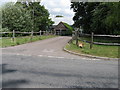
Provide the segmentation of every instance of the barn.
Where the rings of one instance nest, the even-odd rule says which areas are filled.
[[[56,34],[57,35],[64,35],[62,36],[67,35],[72,35],[72,31],[74,30],[73,27],[72,27],[66,23],[64,22],[60,22],[59,24],[54,27],[54,31]]]

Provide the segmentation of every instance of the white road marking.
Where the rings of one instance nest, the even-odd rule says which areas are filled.
[[[48,53],[53,52],[55,51],[52,49],[45,49],[41,52],[50,52]]]
[[[44,55],[37,55],[41,57]]]
[[[86,59],[88,60],[95,61],[99,61],[101,59]]]
[[[58,58],[66,58],[64,57],[55,57]]]
[[[101,59],[92,59],[97,61]]]
[[[48,56],[46,57],[55,58],[55,56],[54,56]]]
[[[45,56],[43,57],[55,58],[61,58],[61,59],[66,57],[62,57],[52,56]],[[41,57],[44,55],[37,55]]]
[[[43,55],[37,55],[36,56],[41,57],[46,57],[59,59],[63,59],[63,58],[67,59],[71,59],[72,60],[76,58],[68,58],[56,56],[49,56],[45,55],[47,56]],[[21,56],[19,55],[24,56],[34,56],[36,55],[34,55],[26,54],[28,55],[17,53],[1,53],[4,54],[12,55],[16,55]],[[79,58],[82,59],[92,61],[97,61],[101,59],[93,59],[83,58]]]
[[[19,55],[21,54],[17,54],[15,55]]]

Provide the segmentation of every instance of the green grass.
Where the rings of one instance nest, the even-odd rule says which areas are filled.
[[[65,46],[66,49],[77,53],[83,54],[87,54],[96,56],[107,57],[114,58],[118,58],[118,46],[112,46],[98,45],[93,45],[93,48],[92,49],[88,48],[90,47],[89,43],[81,42],[83,43],[84,43],[84,47],[82,48],[77,47],[75,44],[75,42],[72,43]],[[80,42],[82,41],[78,41]]]
[[[49,35],[47,36],[40,36],[42,37],[38,36],[34,36],[32,40],[31,41],[30,36],[18,37],[16,37],[14,42],[13,43],[12,38],[8,38],[2,37],[2,39],[0,39],[0,47],[5,47],[14,46],[18,45],[32,42],[40,40],[42,40],[50,38],[55,37],[55,35]]]

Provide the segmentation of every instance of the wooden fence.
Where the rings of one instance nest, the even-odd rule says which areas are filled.
[[[15,35],[18,34],[30,34],[30,38],[31,42],[34,35],[35,34],[39,34],[39,36],[46,35],[53,35],[55,33],[52,31],[41,31],[41,30],[38,32],[30,31],[32,32],[21,32],[13,30],[12,32],[0,32],[1,36],[3,34],[12,34],[12,38],[11,36],[13,43],[15,40]]]
[[[90,34],[82,34],[77,31],[74,31],[73,33],[71,42],[74,40],[76,40],[76,44],[78,47],[78,40],[81,40],[82,41],[90,44],[90,49],[92,49],[93,44],[102,45],[107,45],[116,46],[120,46],[120,45],[119,41],[118,43],[110,43],[96,42],[94,41],[94,37],[107,37],[116,38],[120,38],[120,35],[104,35],[94,34],[93,32]],[[84,40],[80,38],[84,36],[88,36],[92,38],[90,38],[91,40],[90,41]]]

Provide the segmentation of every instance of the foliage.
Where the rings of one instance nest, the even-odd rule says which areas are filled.
[[[81,26],[83,30],[84,33],[91,33],[92,31],[97,34],[120,34],[120,2],[72,2],[71,7],[75,13],[75,16],[73,18],[74,22],[74,26],[79,28]]]
[[[72,8],[73,8],[74,13],[75,11],[75,16],[73,18],[74,22],[74,26],[78,28],[81,26],[82,26],[82,29],[83,27],[85,33],[90,33],[91,29],[90,26],[92,22],[91,20],[92,18],[91,19],[93,12],[92,11],[97,7],[99,3],[95,2],[97,3],[90,2],[92,3],[87,2],[83,3],[84,2],[72,2],[71,7]]]
[[[107,30],[107,27],[105,23],[105,18],[106,18],[109,11],[109,8],[106,3],[100,3],[99,6],[96,7],[93,13],[92,21],[91,26],[92,31],[97,34],[97,33],[100,34],[110,34],[109,31],[111,30]]]
[[[29,32],[33,30],[33,31],[48,30],[51,24],[52,25],[54,23],[49,17],[49,13],[47,9],[45,9],[45,7],[40,5],[40,2],[16,2],[15,4],[13,3],[7,3],[2,9],[2,27],[4,28],[8,28],[11,32],[12,30],[19,31],[24,31]]]
[[[32,22],[31,18],[30,13],[29,11],[26,11],[26,9],[24,9],[22,5],[18,4],[19,5],[13,5],[12,3],[12,5],[9,3],[7,4],[6,5],[3,9],[2,12],[2,27],[4,28],[8,28],[11,32],[12,30],[21,31],[30,31],[32,26]]]
[[[34,31],[44,30],[42,31],[47,30],[48,30],[51,25],[55,23],[50,19],[52,18],[49,18],[49,13],[47,9],[45,9],[45,7],[40,5],[40,2],[23,2],[25,3],[21,2],[17,2],[16,5],[18,3],[24,6],[24,8],[26,8],[29,12],[30,10],[30,14],[33,21],[33,27],[32,27]]]
[[[105,20],[105,23],[108,29],[110,29],[110,34],[120,34],[120,1],[119,3],[115,2],[111,3],[109,3],[107,4],[110,9],[110,11],[109,11]]]

